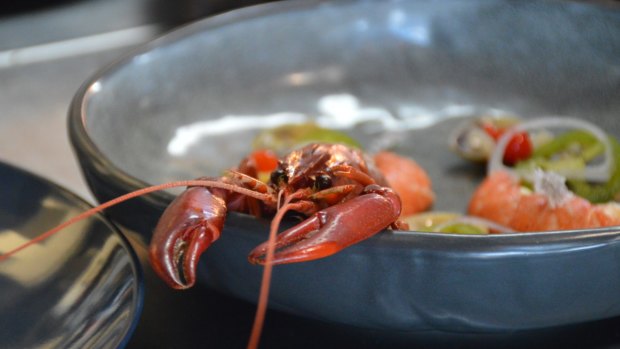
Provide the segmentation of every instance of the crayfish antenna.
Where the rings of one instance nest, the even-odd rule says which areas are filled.
[[[154,192],[161,191],[177,187],[203,186],[204,187],[215,187],[233,191],[262,200],[268,200],[272,198],[268,195],[259,193],[243,188],[235,187],[229,184],[210,180],[185,180],[183,181],[175,181],[151,186],[136,190],[113,199],[90,209],[58,225],[17,247],[7,252],[0,255],[0,262],[4,261],[19,252],[31,246],[41,242],[61,231],[71,225],[88,218],[108,208],[137,197],[143,196]]]
[[[54,227],[21,245],[1,255],[0,256],[0,261],[4,261],[19,252],[31,246],[41,242],[61,231],[71,225],[88,218],[108,208],[116,205],[128,200],[154,192],[181,186],[187,186],[187,181],[181,181],[177,182],[171,182],[144,188],[128,193],[92,208]]]
[[[267,308],[274,258],[276,246],[276,239],[280,224],[286,212],[295,206],[289,202],[296,197],[293,194],[285,199],[281,207],[279,206],[283,191],[280,191],[278,195],[278,210],[270,225],[270,231],[267,243],[267,248],[259,296],[255,318],[253,325],[251,335],[247,347],[249,349],[256,349],[258,346],[264,323]]]

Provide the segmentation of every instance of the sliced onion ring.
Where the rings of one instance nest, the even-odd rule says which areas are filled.
[[[488,164],[488,174],[500,170],[506,171],[520,178],[531,180],[531,174],[516,170],[503,164],[503,157],[509,142],[515,134],[525,131],[547,128],[568,128],[584,130],[589,132],[599,140],[604,145],[604,159],[599,165],[588,166],[584,169],[577,170],[571,169],[564,169],[553,171],[569,179],[575,179],[586,180],[594,182],[605,182],[609,181],[613,164],[612,148],[607,136],[603,130],[597,126],[591,123],[580,119],[554,116],[556,117],[547,117],[526,121],[511,128],[504,133],[499,139]]]

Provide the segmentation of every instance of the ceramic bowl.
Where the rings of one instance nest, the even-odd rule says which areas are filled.
[[[90,78],[75,95],[68,120],[72,143],[93,195],[103,201],[147,185],[219,174],[251,151],[253,137],[261,130],[278,124],[311,120],[350,133],[370,151],[385,147],[416,159],[430,174],[437,197],[435,209],[463,211],[484,170],[466,163],[447,149],[448,135],[464,117],[501,111],[528,118],[551,114],[589,119],[620,137],[617,115],[620,108],[620,68],[617,55],[620,50],[620,14],[617,10],[570,2],[551,2],[461,1],[306,1],[271,4],[235,11],[188,25],[148,44]],[[510,331],[568,324],[620,315],[620,228],[487,236],[467,236],[387,231],[323,260],[275,268],[270,306],[298,315],[356,326],[404,331],[436,330],[455,331]],[[253,303],[256,299],[262,268],[247,263],[247,253],[266,238],[269,221],[231,212],[221,237],[205,254],[200,265],[200,282]],[[138,231],[148,240],[159,215],[176,192],[160,192],[125,204],[108,212],[113,219]]]

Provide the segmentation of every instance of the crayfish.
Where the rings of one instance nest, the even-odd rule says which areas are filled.
[[[377,153],[373,162],[361,151],[338,144],[318,144],[314,143],[293,151],[280,160],[264,152],[256,152],[242,161],[237,168],[218,178],[207,178],[214,185],[189,187],[171,203],[161,217],[153,236],[150,247],[150,260],[153,267],[164,281],[173,288],[187,288],[194,284],[196,267],[200,254],[219,237],[228,211],[244,212],[259,217],[287,211],[294,211],[308,218],[294,227],[279,234],[276,239],[272,265],[300,262],[326,257],[375,234],[389,226],[394,228],[403,227],[399,220],[403,200],[414,201],[417,211],[428,207],[432,201],[429,180],[415,179],[426,174],[414,161],[386,152]],[[264,242],[249,253],[248,260],[256,264],[265,264],[268,244]],[[409,187],[395,192],[386,178],[404,176],[415,173]],[[410,196],[412,190],[417,190],[421,185],[427,190],[425,195]],[[401,171],[401,173],[384,176],[381,172],[382,168]],[[261,172],[271,172],[266,183],[258,179]],[[406,202],[408,210],[412,204]]]
[[[151,241],[149,254],[152,267],[169,286],[179,289],[190,287],[195,283],[197,264],[200,256],[220,235],[228,211],[244,212],[258,217],[273,215],[270,238],[250,252],[248,258],[251,263],[265,265],[256,318],[248,347],[257,347],[265,312],[272,265],[308,261],[326,257],[376,234],[387,227],[406,228],[406,224],[398,220],[401,214],[408,214],[427,209],[434,200],[430,180],[422,168],[413,161],[389,152],[379,152],[372,160],[358,149],[339,144],[312,143],[294,151],[279,159],[269,152],[258,151],[243,159],[236,169],[229,170],[224,176],[217,178],[201,178],[202,185],[189,187],[174,200],[163,213],[156,227]],[[303,222],[275,236],[280,222],[286,211],[294,211],[307,217]],[[267,174],[268,181],[259,180]]]

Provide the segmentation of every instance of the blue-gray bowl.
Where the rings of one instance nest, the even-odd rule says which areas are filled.
[[[590,119],[620,137],[617,115],[620,108],[620,12],[615,8],[603,8],[572,2],[548,1],[527,2],[474,0],[470,1],[302,1],[264,5],[228,13],[186,26],[146,45],[119,62],[97,73],[78,90],[70,110],[69,125],[71,140],[87,180],[97,199],[104,201],[146,185],[201,176],[215,176],[248,154],[256,129],[276,120],[316,119],[346,128],[368,148],[392,144],[397,152],[414,157],[431,175],[437,195],[436,209],[464,211],[469,197],[483,174],[479,167],[468,165],[447,149],[447,136],[463,116],[501,110],[528,117],[552,114]],[[406,331],[435,330],[476,332],[542,328],[611,317],[620,315],[620,228],[492,236],[467,236],[385,232],[333,256],[314,262],[276,267],[269,305],[291,313],[327,321],[372,328]],[[268,221],[231,213],[221,238],[207,251],[200,263],[200,279],[216,289],[255,302],[262,268],[248,264],[246,254],[267,237]],[[163,191],[109,210],[110,217],[148,237],[160,213],[175,194]],[[229,130],[222,125],[229,120],[234,126]]]

